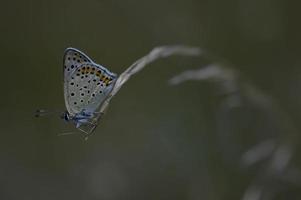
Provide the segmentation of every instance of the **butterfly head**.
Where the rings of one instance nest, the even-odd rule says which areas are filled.
[[[66,111],[62,113],[61,118],[62,119],[68,122],[69,121],[71,120],[71,117],[68,111]]]

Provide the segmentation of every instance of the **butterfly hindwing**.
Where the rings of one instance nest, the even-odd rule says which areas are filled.
[[[65,79],[65,90],[66,106],[69,113],[73,115],[80,113],[83,109],[92,112],[96,112],[100,105],[104,102],[111,91],[114,85],[116,79],[116,75],[110,72],[103,67],[97,64],[93,63],[86,62],[77,66],[76,70],[72,71],[69,76],[70,78]]]

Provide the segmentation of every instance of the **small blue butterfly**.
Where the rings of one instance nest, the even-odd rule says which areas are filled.
[[[64,112],[63,117],[66,121],[70,121],[74,123],[76,127],[88,135],[91,134],[97,125],[98,119],[103,113],[98,110],[99,108],[105,101],[112,90],[118,76],[104,67],[94,62],[84,53],[74,48],[66,48],[64,55],[64,93],[65,103],[67,111]]]

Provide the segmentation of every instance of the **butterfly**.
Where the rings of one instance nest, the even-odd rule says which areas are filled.
[[[77,128],[88,135],[91,134],[96,127],[98,118],[104,113],[98,110],[100,107],[106,100],[110,94],[117,79],[117,75],[104,67],[96,63],[84,53],[74,48],[67,48],[65,51],[63,61],[64,65],[63,69],[64,77],[64,94],[65,104],[67,111],[64,112],[63,117],[66,121],[70,121],[74,123]]]
[[[91,135],[97,126],[100,118],[105,112],[113,96],[115,96],[121,87],[132,75],[137,73],[148,64],[160,58],[167,57],[173,55],[179,55],[196,56],[200,54],[200,49],[196,47],[178,46],[163,46],[155,48],[148,54],[135,62],[122,73],[119,76],[101,65],[96,63],[84,53],[77,49],[71,47],[66,49],[64,54],[63,61],[64,91],[64,95],[66,110],[61,116],[65,121],[73,123],[77,129],[79,129],[84,135],[86,139]],[[47,112],[43,110],[38,110],[35,116],[41,116]]]

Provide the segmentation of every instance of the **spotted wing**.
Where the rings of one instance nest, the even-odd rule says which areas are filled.
[[[74,72],[78,66],[82,64],[87,62],[89,63],[93,63],[92,59],[90,59],[87,55],[80,51],[74,48],[67,48],[64,53],[64,59],[63,57],[64,67],[64,80],[70,78],[70,74]]]
[[[70,105],[67,98],[66,91],[67,86],[67,82],[69,82],[71,78],[71,74],[75,72],[78,67],[83,63],[93,63],[92,59],[91,59],[85,54],[79,50],[78,50],[74,48],[67,48],[64,53],[63,62],[63,66],[64,66],[63,70],[64,74],[64,92],[65,104],[66,108],[70,114],[74,114],[75,113],[70,113],[71,109]]]
[[[81,64],[74,70],[70,74],[70,78],[65,79],[65,95],[66,105],[70,105],[67,108],[68,112],[72,115],[79,113],[84,110],[92,113],[96,113],[101,104],[105,101],[107,97],[110,93],[113,87],[116,80],[117,75],[109,71],[105,68],[97,64],[93,63],[86,62]]]

